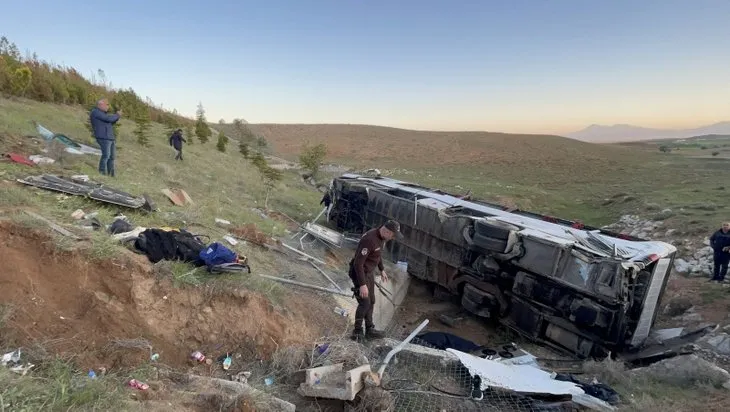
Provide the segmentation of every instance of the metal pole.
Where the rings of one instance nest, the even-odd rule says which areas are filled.
[[[425,319],[408,337],[389,352],[386,357],[383,364],[379,367],[378,374],[381,379],[382,379],[384,371],[389,362],[394,355],[400,351],[429,323],[429,319]]]
[[[295,252],[313,261],[325,266],[327,265],[327,263],[323,261],[305,253],[291,246],[290,246],[283,242],[279,243],[287,249]]]
[[[283,283],[291,284],[312,289],[331,293],[341,295],[341,296],[352,297],[352,294],[341,291],[300,282],[287,279],[281,278],[265,275],[258,275],[261,277],[271,280]]]
[[[333,285],[340,291],[342,291],[341,287],[329,276],[320,268],[313,262],[308,262],[316,269]]]

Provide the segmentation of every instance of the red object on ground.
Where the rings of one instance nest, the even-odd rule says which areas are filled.
[[[23,164],[30,166],[35,166],[35,163],[34,163],[26,157],[22,155],[15,153],[9,153],[5,155],[12,161],[16,163]]]

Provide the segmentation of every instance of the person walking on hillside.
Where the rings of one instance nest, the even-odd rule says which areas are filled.
[[[355,324],[351,339],[357,340],[363,337],[370,338],[384,338],[384,333],[376,329],[373,320],[373,312],[375,301],[375,278],[374,269],[377,267],[384,283],[389,279],[383,265],[381,256],[383,247],[387,241],[395,238],[402,239],[399,223],[390,219],[382,226],[367,231],[362,237],[359,242],[353,258],[350,262],[349,276],[354,284],[353,291],[358,302],[355,318]],[[364,321],[365,330],[362,329]]]
[[[118,122],[122,115],[122,110],[118,110],[116,114],[108,114],[110,106],[107,99],[103,98],[98,100],[96,106],[90,111],[90,122],[94,137],[99,145],[102,153],[99,165],[99,172],[103,175],[115,176],[114,159],[115,161],[115,142],[116,138],[114,134],[113,125]]]
[[[174,149],[178,152],[175,160],[183,161],[182,150],[182,143],[187,141],[183,138],[182,129],[177,129],[170,137],[169,141],[170,145],[174,147]]]
[[[710,245],[713,249],[714,267],[712,281],[723,282],[728,271],[728,263],[730,263],[730,222],[723,222],[721,228],[710,237]]]

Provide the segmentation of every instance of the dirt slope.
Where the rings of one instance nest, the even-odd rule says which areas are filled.
[[[132,350],[109,343],[115,340],[147,339],[161,356],[160,361],[170,366],[184,366],[191,351],[198,349],[215,356],[234,350],[268,356],[280,345],[309,342],[323,333],[306,321],[300,311],[283,313],[275,309],[267,299],[245,290],[212,291],[206,288],[177,288],[165,279],[156,279],[144,257],[132,254],[104,263],[90,263],[80,255],[56,252],[47,236],[7,223],[0,223],[0,254],[3,258],[3,268],[0,272],[0,301],[12,311],[0,338],[3,347],[19,345],[32,348],[36,344],[51,353],[77,355],[80,368],[96,368],[135,367],[149,358],[150,350]],[[318,306],[309,304],[308,315],[315,313],[320,320],[335,316],[329,310],[318,312]],[[301,296],[291,296],[287,301],[289,308],[303,307],[306,303]]]

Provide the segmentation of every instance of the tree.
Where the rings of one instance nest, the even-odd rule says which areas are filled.
[[[266,190],[264,206],[268,211],[268,200],[271,191],[282,178],[282,173],[278,170],[271,167],[266,161],[262,153],[257,151],[252,157],[251,162],[258,170],[262,178]]]
[[[667,145],[661,145],[659,148],[660,151],[664,153],[668,153],[671,152],[672,148]]]
[[[299,160],[304,169],[310,173],[312,177],[316,177],[327,154],[327,147],[323,142],[311,147],[309,143],[305,143],[302,152],[299,157]]]
[[[206,143],[211,136],[212,136],[212,132],[209,127],[206,120],[205,115],[205,111],[202,104],[203,103],[199,103],[196,113],[195,135],[199,138],[201,143]]]
[[[136,127],[133,133],[136,137],[138,143],[146,148],[149,144],[150,120],[148,115],[140,115],[135,119]]]
[[[185,128],[185,134],[186,142],[189,144],[193,144],[194,141],[193,136],[194,135],[193,128],[192,124],[188,123]]]
[[[721,153],[718,151],[713,151],[712,154],[712,156],[717,156]]]
[[[226,123],[224,119],[222,117],[220,120],[219,118],[218,124],[221,125],[225,125]]]
[[[245,159],[248,159],[250,154],[250,150],[249,146],[243,139],[239,140],[239,152],[243,155]]]
[[[13,72],[10,80],[12,93],[18,96],[24,97],[26,92],[31,84],[32,80],[32,73],[31,69],[27,66],[23,65],[23,66],[16,68]]]
[[[219,151],[224,153],[225,151],[226,153],[226,146],[228,142],[228,138],[224,133],[223,131],[220,131],[218,137],[217,146],[216,146]]]
[[[268,147],[268,143],[264,136],[258,136],[255,138],[257,146],[259,150],[259,151],[263,150]]]

